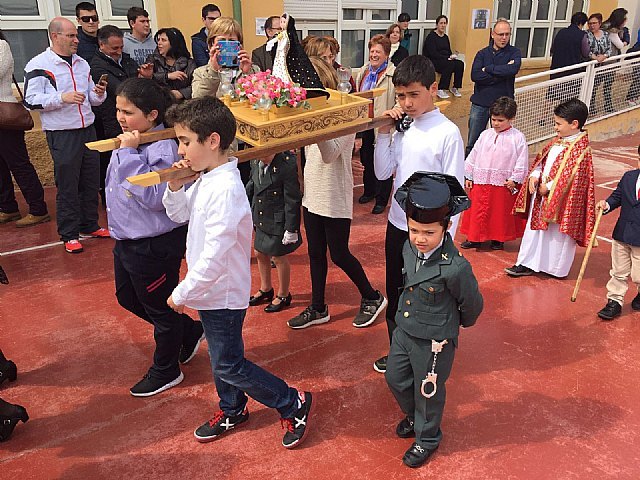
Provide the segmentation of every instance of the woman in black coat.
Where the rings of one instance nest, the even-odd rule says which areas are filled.
[[[192,94],[191,84],[193,79],[193,73],[197,66],[187,49],[184,37],[180,30],[172,27],[160,29],[155,35],[157,46],[156,51],[147,58],[146,62],[140,69],[140,74],[146,78],[151,78],[160,83],[169,87],[174,97],[179,100],[191,98]]]
[[[436,29],[427,36],[423,45],[422,54],[431,60],[434,65],[436,71],[441,74],[438,90],[437,94],[439,98],[449,98],[448,90],[456,97],[461,97],[462,80],[464,72],[464,63],[457,59],[457,54],[453,53],[451,49],[449,38],[445,32],[448,24],[448,17],[441,15],[436,18]],[[453,87],[450,88],[452,74],[454,77]]]
[[[402,31],[399,24],[396,23],[390,26],[386,31],[385,36],[389,38],[391,42],[391,50],[390,59],[392,63],[396,66],[403,60],[409,56],[408,50],[400,44],[402,37]]]

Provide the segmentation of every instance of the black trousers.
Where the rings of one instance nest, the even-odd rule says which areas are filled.
[[[351,220],[347,218],[332,218],[322,216],[309,212],[307,208],[303,208],[304,225],[307,237],[309,259],[312,284],[312,307],[320,311],[324,309],[326,280],[328,269],[328,264],[326,252],[328,247],[332,261],[343,270],[359,290],[361,297],[372,300],[378,298],[378,295],[371,285],[362,266],[356,257],[349,251],[349,241]]]
[[[360,160],[364,168],[363,178],[364,188],[363,196],[375,197],[376,201],[376,205],[386,206],[388,202],[393,186],[393,177],[385,180],[378,180],[375,174],[374,165],[374,155],[375,133],[372,128],[361,133],[362,143],[360,151]]]
[[[398,309],[399,296],[404,282],[402,273],[403,263],[403,259],[402,252],[404,244],[408,238],[408,232],[399,229],[388,221],[385,238],[386,283],[386,292],[388,303],[386,311],[386,319],[390,342],[396,328],[395,315]]]
[[[438,90],[446,90],[450,88],[452,74],[454,78],[453,87],[458,89],[462,88],[462,82],[464,71],[464,64],[461,60],[455,59],[453,60],[449,60],[445,62],[438,62],[435,66],[436,71],[441,74],[441,77],[438,86]]]
[[[47,215],[47,207],[44,200],[44,190],[35,170],[30,161],[25,142],[23,131],[0,130],[0,212],[9,213],[17,212],[18,210],[12,176],[14,177],[29,207],[29,213],[35,216]]]
[[[122,307],[154,326],[154,337],[156,346],[153,358],[153,364],[149,370],[150,376],[162,380],[174,380],[179,374],[179,354],[184,339],[190,336],[195,323],[188,315],[176,313],[165,303],[179,282],[179,270],[186,246],[187,227],[183,226],[160,236],[135,240],[117,240],[114,249],[114,265],[116,296],[119,303]]]
[[[57,190],[56,200],[58,233],[63,241],[78,239],[80,232],[92,232],[98,229],[98,197],[100,169],[100,157],[98,152],[87,149],[85,143],[95,141],[96,137],[93,125],[82,129],[51,131],[46,131],[47,142],[54,162],[54,173]]]

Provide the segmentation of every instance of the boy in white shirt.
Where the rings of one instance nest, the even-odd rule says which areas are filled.
[[[236,122],[230,110],[218,99],[211,96],[187,101],[173,107],[166,114],[167,120],[174,125],[180,144],[178,152],[184,159],[174,165],[181,168],[189,167],[197,173],[189,177],[169,182],[163,200],[168,215],[173,221],[189,222],[186,257],[189,270],[183,281],[175,289],[166,302],[180,314],[186,305],[199,311],[208,345],[217,393],[220,398],[220,411],[193,432],[199,442],[211,441],[247,420],[249,415],[246,405],[248,395],[267,406],[278,410],[287,429],[282,442],[286,448],[295,448],[304,439],[312,400],[311,392],[299,392],[286,383],[245,358],[242,329],[250,294],[250,262],[252,231],[252,220],[250,208],[237,166],[237,159],[227,156],[236,131]],[[183,185],[194,181],[193,185],[186,192]]]
[[[399,132],[392,137],[391,127],[381,127],[378,132],[374,158],[374,165],[377,178],[383,180],[395,175],[391,207],[389,213],[385,242],[387,308],[386,317],[390,340],[396,327],[394,317],[398,306],[399,290],[403,284],[402,270],[403,266],[402,249],[408,235],[406,215],[394,197],[397,190],[416,171],[443,173],[456,177],[460,183],[464,183],[464,144],[457,126],[445,117],[435,106],[433,100],[438,88],[435,79],[435,69],[430,60],[420,55],[414,55],[404,59],[394,72],[393,80],[400,108],[395,108],[384,113],[399,121],[405,112],[408,116],[400,123]],[[374,362],[374,369],[382,374],[386,371],[387,355]],[[453,239],[457,228],[459,216],[451,218],[452,225],[449,230]],[[401,127],[410,123],[408,128]]]

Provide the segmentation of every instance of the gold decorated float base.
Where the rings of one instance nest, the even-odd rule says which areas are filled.
[[[339,130],[347,127],[365,123],[369,120],[368,116],[370,100],[328,89],[331,98],[322,97],[310,99],[311,109],[283,107],[278,108],[274,107],[266,114],[255,109],[247,107],[240,103],[233,103],[229,106],[236,119],[237,125],[237,138],[255,147],[289,142],[307,137],[312,139],[316,134]]]

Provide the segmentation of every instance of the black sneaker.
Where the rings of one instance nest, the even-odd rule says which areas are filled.
[[[396,426],[396,433],[398,437],[403,438],[410,438],[415,436],[414,427],[414,421],[408,417],[406,417]]]
[[[493,250],[504,250],[504,242],[499,241],[491,240],[490,248]]]
[[[373,365],[374,370],[377,372],[381,373],[385,373],[386,372],[387,362],[388,356],[383,356],[375,361]]]
[[[631,305],[632,309],[637,311],[640,310],[640,293],[638,293],[634,298],[632,301]]]
[[[330,318],[327,305],[322,312],[315,310],[311,305],[298,315],[287,322],[288,326],[293,329],[302,329],[310,326],[329,322]]]
[[[464,249],[479,248],[482,246],[482,242],[474,242],[467,240],[460,244],[460,247]]]
[[[281,425],[287,429],[283,438],[282,443],[283,446],[288,449],[292,449],[299,445],[305,438],[312,404],[312,396],[310,392],[306,391],[299,395],[300,406],[292,418],[281,418]]]
[[[137,397],[148,397],[160,393],[177,385],[183,381],[184,377],[183,373],[180,372],[179,376],[168,382],[165,380],[161,380],[153,378],[148,374],[145,375],[142,380],[130,389],[131,395]]]
[[[515,277],[526,276],[531,275],[535,272],[533,270],[529,268],[522,265],[514,265],[514,266],[507,268],[505,268],[505,272],[509,275]]]
[[[378,299],[374,300],[368,300],[363,298],[361,301],[360,309],[353,322],[353,326],[360,328],[369,326],[375,321],[377,317],[387,305],[387,300],[379,291],[375,291],[378,293]]]
[[[620,315],[622,310],[622,306],[617,302],[613,300],[608,300],[606,306],[597,313],[598,317],[604,320],[612,320]]]
[[[204,443],[212,441],[221,435],[233,429],[238,425],[247,421],[249,417],[249,413],[246,407],[240,414],[233,416],[226,416],[223,411],[218,411],[213,418],[206,422],[194,431],[194,435],[198,442]]]
[[[201,322],[196,320],[191,333],[184,341],[181,350],[179,359],[180,363],[185,364],[192,360],[196,354],[201,343],[205,338],[204,330]]]

